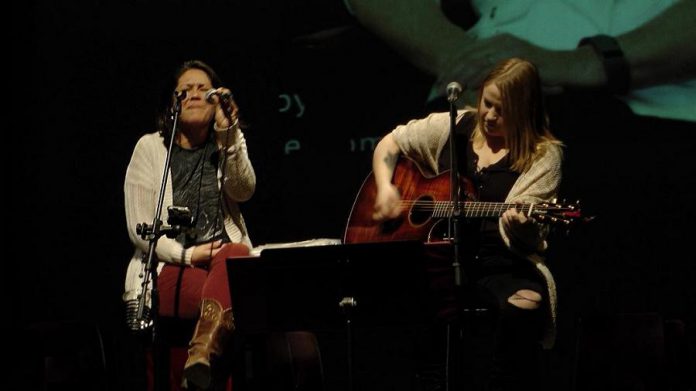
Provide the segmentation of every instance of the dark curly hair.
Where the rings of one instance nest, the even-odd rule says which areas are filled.
[[[210,79],[214,89],[222,86],[222,81],[212,67],[199,60],[190,60],[183,63],[176,71],[166,87],[163,96],[162,107],[157,119],[157,129],[163,137],[166,145],[168,144],[171,133],[173,118],[173,95],[181,76],[186,72],[192,69],[197,69],[206,73]],[[213,135],[212,128],[214,122],[212,120],[210,126],[211,132],[209,133]]]

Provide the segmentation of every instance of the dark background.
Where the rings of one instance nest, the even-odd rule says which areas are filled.
[[[11,175],[5,191],[11,195],[6,213],[15,215],[7,245],[13,262],[5,268],[5,278],[19,283],[18,300],[12,300],[11,327],[34,339],[32,352],[41,352],[48,340],[69,346],[81,344],[69,331],[93,325],[102,333],[109,381],[113,389],[130,389],[142,377],[131,341],[123,329],[122,291],[124,274],[131,252],[123,210],[123,179],[133,146],[142,133],[151,132],[164,87],[175,68],[187,59],[200,59],[210,64],[232,90],[249,127],[245,134],[259,183],[254,198],[241,206],[254,244],[341,237],[355,196],[370,167],[372,148],[381,136],[398,124],[445,106],[424,103],[433,79],[422,74],[357,25],[341,8],[341,1],[208,1],[36,2],[32,4],[29,35],[15,31],[12,36],[32,37],[28,53],[31,67],[14,57],[11,62],[22,71],[6,74],[10,86],[31,96],[10,113],[12,142],[5,146],[5,163]],[[696,275],[693,252],[694,125],[635,117],[619,101],[593,94],[568,94],[548,98],[554,130],[567,145],[562,196],[582,200],[586,213],[598,216],[594,222],[565,236],[555,234],[550,263],[558,280],[560,303],[559,342],[549,361],[552,377],[563,390],[586,371],[580,357],[610,360],[661,360],[655,373],[680,387],[694,380],[683,371],[693,367]],[[654,319],[666,332],[665,346],[644,341],[663,338],[662,330],[651,325]],[[397,360],[381,360],[374,365],[396,366]],[[597,354],[600,339],[610,353]],[[394,347],[406,342],[391,338]],[[602,374],[622,373],[616,368]]]

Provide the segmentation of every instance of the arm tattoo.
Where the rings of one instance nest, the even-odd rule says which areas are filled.
[[[398,159],[398,154],[388,153],[387,154],[383,160],[386,165],[392,170],[395,166]]]

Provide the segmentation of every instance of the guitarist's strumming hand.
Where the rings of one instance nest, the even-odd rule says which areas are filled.
[[[398,217],[400,213],[400,206],[401,196],[399,191],[392,181],[396,164],[399,158],[400,150],[394,139],[392,134],[388,134],[382,138],[375,148],[373,155],[373,171],[376,188],[376,192],[374,204],[373,219],[380,222],[386,220]]]
[[[375,199],[373,218],[376,221],[381,221],[393,219],[399,216],[401,209],[399,205],[401,198],[400,194],[396,186],[390,183],[390,184],[378,187],[377,193]]]

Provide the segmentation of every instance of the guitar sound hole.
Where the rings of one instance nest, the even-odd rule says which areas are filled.
[[[409,214],[409,220],[413,226],[419,226],[429,222],[433,215],[433,210],[434,200],[432,196],[423,196],[418,198],[414,204],[411,208]]]

